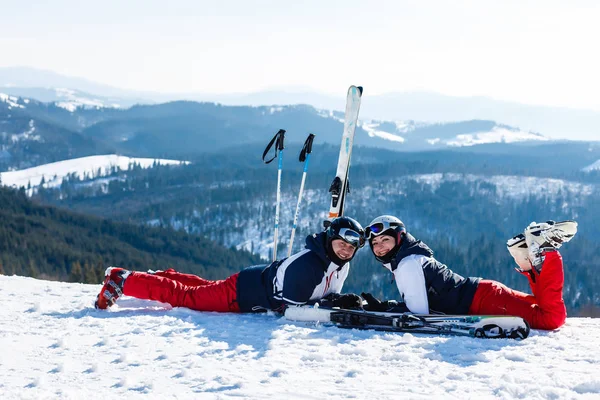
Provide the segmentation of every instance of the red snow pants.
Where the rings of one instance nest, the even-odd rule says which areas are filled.
[[[237,300],[236,290],[238,275],[237,273],[224,280],[212,281],[204,279],[194,275],[179,273],[172,269],[151,274],[140,272],[132,272],[125,281],[123,291],[125,295],[143,299],[155,300],[172,305],[174,307],[185,307],[199,311],[236,312],[240,312]]]
[[[528,278],[533,295],[526,294],[509,288],[501,283],[491,280],[484,280],[480,281],[469,310],[469,315],[512,315],[521,317],[527,321],[533,329],[553,330],[563,325],[566,319],[566,309],[563,298],[564,275],[562,258],[558,250],[546,253],[540,275],[533,267],[534,280],[528,272],[523,273]]]

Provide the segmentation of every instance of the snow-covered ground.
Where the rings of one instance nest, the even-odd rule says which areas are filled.
[[[88,399],[103,398],[218,399],[233,398],[268,399],[433,399],[501,398],[510,399],[600,399],[600,319],[570,318],[562,329],[553,332],[535,331],[525,341],[459,338],[349,330],[304,323],[293,323],[275,315],[244,315],[198,312],[125,297],[107,311],[94,310],[92,303],[101,286],[44,281],[21,277],[0,275],[0,399]]]
[[[132,164],[138,164],[143,168],[151,167],[155,162],[162,165],[176,165],[187,162],[175,160],[144,158],[135,158],[116,155],[101,155],[91,156],[55,162],[21,170],[0,173],[1,181],[3,185],[19,188],[20,187],[27,187],[29,183],[33,187],[39,186],[43,177],[45,181],[44,187],[59,187],[66,176],[72,174],[82,178],[87,174],[90,177],[99,177],[109,173],[113,167],[123,170],[127,170]],[[97,175],[100,169],[100,176]]]

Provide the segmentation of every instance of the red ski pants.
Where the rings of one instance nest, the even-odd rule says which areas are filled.
[[[540,275],[534,268],[535,282],[528,272],[524,273],[528,278],[533,295],[526,294],[509,288],[501,283],[490,280],[482,280],[479,284],[469,310],[470,315],[512,315],[524,318],[533,329],[542,329],[549,330],[556,329],[564,324],[566,317],[566,309],[563,298],[564,275],[562,258],[558,251],[547,252]]]
[[[172,269],[151,274],[140,272],[132,272],[125,281],[123,289],[123,294],[142,299],[156,300],[177,307],[186,307],[194,310],[203,311],[232,312],[240,312],[237,301],[236,290],[238,274],[237,273],[224,280],[212,281],[204,279],[194,275],[179,273]]]

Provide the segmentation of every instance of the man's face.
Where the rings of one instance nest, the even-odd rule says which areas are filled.
[[[385,235],[381,235],[373,238],[371,243],[374,254],[379,257],[383,257],[384,256],[395,247],[395,240],[391,236]]]
[[[341,239],[334,239],[331,243],[333,252],[335,253],[337,257],[344,261],[349,260],[352,258],[356,249],[352,244],[348,243]]]

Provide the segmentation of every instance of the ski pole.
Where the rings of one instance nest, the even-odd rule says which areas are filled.
[[[264,152],[262,158],[266,165],[272,162],[278,155],[278,177],[277,181],[276,204],[276,208],[274,230],[274,238],[273,261],[276,261],[277,257],[278,228],[279,224],[280,195],[281,191],[281,181],[282,163],[284,144],[284,136],[286,131],[284,129],[280,129],[269,143]],[[275,154],[274,157],[267,161],[265,158],[270,149],[274,145]]]
[[[302,149],[300,153],[299,160],[300,162],[304,162],[304,168],[298,198],[296,209],[294,216],[293,223],[288,251],[288,257],[290,257],[292,253],[293,244],[299,213],[302,196],[309,162],[310,154],[312,150],[312,145],[315,135],[311,133],[307,138]]]

